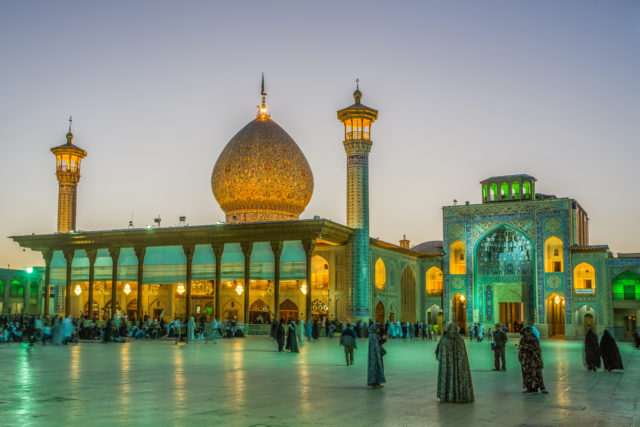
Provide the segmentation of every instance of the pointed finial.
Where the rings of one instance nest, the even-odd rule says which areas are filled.
[[[353,94],[354,99],[356,104],[360,104],[360,99],[362,98],[362,94],[359,89],[359,78],[357,78],[356,81],[356,89]]]
[[[262,119],[269,117],[269,114],[266,107],[266,97],[267,93],[265,92],[264,81],[264,72],[262,72],[261,89],[262,103],[258,108],[258,112],[257,117],[260,118],[264,118]]]
[[[67,144],[72,144],[73,135],[72,132],[72,116],[70,116],[68,122],[69,120],[69,127],[68,132],[66,135],[67,140]]]

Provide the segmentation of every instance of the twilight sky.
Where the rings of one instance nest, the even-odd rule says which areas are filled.
[[[55,232],[57,211],[57,185],[52,147],[64,143],[68,117],[73,114],[75,143],[87,151],[78,192],[78,228],[82,230],[126,228],[131,215],[136,226],[150,225],[159,213],[165,226],[175,225],[183,214],[191,225],[214,223],[225,218],[212,195],[209,178],[217,157],[231,137],[254,117],[259,99],[260,72],[265,71],[270,116],[292,136],[307,157],[314,174],[315,192],[302,218],[318,215],[345,224],[346,210],[346,172],[342,125],[337,120],[335,111],[352,103],[355,78],[360,78],[363,102],[381,112],[372,129],[373,146],[370,158],[370,202],[371,236],[397,243],[404,233],[413,243],[442,239],[441,206],[457,201],[480,203],[480,179],[495,175],[526,173],[536,176],[538,192],[576,198],[590,215],[592,244],[609,244],[614,252],[640,252],[638,177],[640,105],[640,1],[518,1],[496,1],[328,2],[68,1],[0,2],[0,203],[0,266],[16,268],[43,264],[40,254],[22,250],[5,235]]]

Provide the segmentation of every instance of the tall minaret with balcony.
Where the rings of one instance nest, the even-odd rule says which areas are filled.
[[[80,168],[81,160],[87,155],[86,151],[76,146],[72,143],[74,137],[71,131],[72,118],[70,116],[69,121],[69,130],[66,135],[67,143],[62,145],[51,148],[52,153],[56,156],[56,175],[59,183],[57,231],[60,233],[67,233],[76,229],[76,212],[77,186],[80,179]]]
[[[370,314],[369,255],[369,199],[368,176],[368,157],[372,144],[370,137],[371,124],[378,118],[378,111],[361,104],[362,95],[357,81],[357,86],[353,96],[355,100],[354,104],[337,112],[337,117],[345,125],[345,138],[343,143],[347,157],[347,225],[355,230],[352,243],[352,270],[351,274],[352,290],[347,306],[348,316],[354,318],[368,319]]]

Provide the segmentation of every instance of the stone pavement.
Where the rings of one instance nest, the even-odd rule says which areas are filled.
[[[386,346],[385,367],[387,383],[381,391],[366,388],[366,339],[359,340],[355,366],[346,366],[337,338],[303,344],[300,355],[274,352],[275,343],[263,335],[210,343],[175,344],[167,341],[117,344],[84,343],[66,346],[37,346],[30,350],[23,344],[0,345],[0,425],[112,425],[116,424],[145,425],[301,426],[428,426],[432,425],[471,426],[540,426],[563,425],[588,426],[640,426],[638,399],[640,388],[640,353],[628,344],[620,345],[626,369],[622,372],[587,372],[582,365],[582,343],[549,340],[543,343],[544,375],[549,394],[522,394],[520,370],[514,342],[510,342],[507,351],[507,372],[492,372],[492,356],[488,342],[468,343],[476,400],[474,404],[440,404],[436,397],[437,366],[434,354],[436,342],[391,340]]]

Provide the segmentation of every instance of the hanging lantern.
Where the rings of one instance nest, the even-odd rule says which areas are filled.
[[[244,290],[243,285],[239,283],[236,287],[236,289],[235,289],[237,294],[240,295],[242,294]]]
[[[74,292],[77,296],[80,296],[81,292],[82,294],[82,289],[80,285],[78,283],[75,287]]]
[[[300,289],[303,294],[306,295],[307,293],[307,286],[306,284],[302,284]]]
[[[125,295],[129,295],[131,292],[131,288],[129,284],[130,283],[126,283],[124,286],[123,292],[124,290]]]
[[[560,300],[560,297],[556,295],[554,299],[554,301],[556,305],[559,304]]]
[[[460,295],[460,301],[464,302],[466,298],[465,297],[464,295]]]
[[[177,287],[177,292],[179,295],[183,295],[185,292],[185,288],[184,284],[179,284]]]

